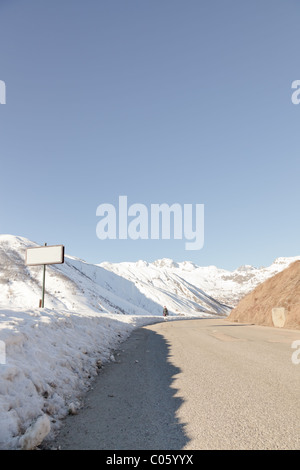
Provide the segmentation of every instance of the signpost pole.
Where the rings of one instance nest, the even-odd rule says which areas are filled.
[[[46,270],[46,266],[44,263],[43,268],[43,276],[42,293],[42,303],[41,307],[44,308],[44,304],[45,290],[45,276]],[[45,243],[44,246],[47,246],[47,243]]]

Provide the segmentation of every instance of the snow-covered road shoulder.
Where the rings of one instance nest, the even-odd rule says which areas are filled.
[[[24,310],[20,309],[0,309],[0,339],[3,347],[0,368],[0,449],[15,449],[36,447],[47,434],[51,435],[60,426],[60,422],[68,412],[76,410],[80,405],[81,399],[88,389],[102,364],[112,359],[111,351],[127,338],[134,328],[162,320],[156,316],[139,316],[93,313],[80,313],[47,309]]]

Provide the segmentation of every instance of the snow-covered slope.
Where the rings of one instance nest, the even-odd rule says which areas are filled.
[[[300,257],[277,258],[271,266],[258,268],[246,265],[230,271],[211,266],[201,267],[189,262],[177,263],[169,259],[163,259],[150,263],[144,261],[116,263],[105,262],[98,265],[90,264],[66,254],[64,264],[47,266],[46,273],[46,290],[45,307],[52,308],[87,311],[141,315],[161,315],[163,305],[167,306],[171,314],[193,314],[203,313],[221,315],[229,314],[231,308],[236,306],[240,299],[253,290],[257,285],[286,268]],[[36,244],[27,239],[10,235],[0,235],[0,305],[12,307],[31,308],[38,307],[41,296],[42,267],[29,267],[25,265],[25,249]]]
[[[176,272],[158,265],[149,265],[144,262],[133,264],[127,264],[126,274],[121,265],[119,273],[117,266],[108,264],[96,265],[89,264],[77,258],[66,255],[64,264],[47,266],[46,271],[46,289],[45,306],[52,308],[88,311],[143,315],[162,315],[162,305],[167,305],[171,314],[197,314],[201,312],[211,314],[225,315],[230,312],[230,308],[206,293],[199,285],[194,285],[191,281],[181,277],[181,269]],[[29,308],[38,307],[41,296],[42,267],[38,266],[33,267],[25,265],[25,252],[27,248],[36,244],[24,238],[7,235],[0,235],[0,304],[11,307],[18,307]]]
[[[300,256],[296,257],[284,258],[277,258],[271,266],[258,268],[247,265],[240,267],[233,271],[229,271],[212,266],[201,267],[189,262],[185,262],[177,263],[169,259],[163,259],[150,263],[144,261],[116,263],[103,263],[99,265],[135,283],[141,291],[149,294],[149,286],[161,292],[171,293],[175,296],[182,296],[188,298],[192,292],[197,293],[197,301],[201,308],[214,308],[213,302],[210,305],[210,298],[216,299],[219,303],[234,307],[243,297],[254,289],[259,284],[286,268],[293,262],[300,259]]]

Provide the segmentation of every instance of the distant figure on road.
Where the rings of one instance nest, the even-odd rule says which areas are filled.
[[[163,315],[166,321],[168,314],[168,310],[166,306],[164,306],[163,311]]]

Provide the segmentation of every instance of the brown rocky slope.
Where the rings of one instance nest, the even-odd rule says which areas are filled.
[[[294,261],[288,268],[268,279],[257,287],[240,301],[236,308],[234,308],[228,317],[229,321],[248,322],[268,326],[273,326],[272,313],[273,308],[280,307],[285,309],[285,321],[284,328],[300,329],[300,261]]]

